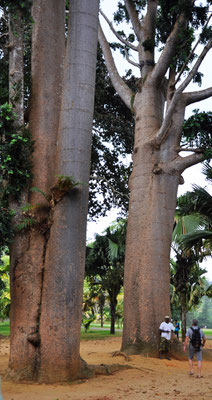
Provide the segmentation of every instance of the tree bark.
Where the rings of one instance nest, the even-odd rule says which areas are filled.
[[[135,130],[135,141],[133,159],[133,170],[130,180],[130,198],[126,245],[124,280],[124,323],[122,345],[122,349],[134,353],[140,352],[146,349],[156,351],[158,344],[158,329],[166,314],[170,315],[170,306],[169,291],[170,275],[169,264],[171,239],[176,202],[177,190],[181,171],[174,170],[172,162],[176,157],[172,149],[175,140],[179,140],[173,135],[158,148],[154,143],[155,134],[161,126],[164,104],[163,89],[156,88],[147,82],[136,96],[134,104],[136,125]],[[179,128],[172,125],[173,132]]]
[[[158,1],[148,1],[146,15],[140,21],[133,0],[124,0],[138,43],[139,63],[141,71],[141,78],[137,83],[138,92],[134,95],[119,75],[112,57],[111,51],[102,31],[99,29],[99,38],[113,86],[127,106],[132,109],[135,115],[135,140],[133,158],[133,169],[129,184],[130,188],[130,199],[127,232],[124,278],[124,324],[122,344],[122,350],[134,353],[144,351],[157,354],[157,349],[159,341],[158,328],[165,315],[170,313],[169,284],[170,275],[169,266],[169,259],[178,184],[182,182],[181,173],[190,166],[204,160],[204,152],[200,149],[199,155],[196,151],[191,155],[184,157],[179,156],[185,106],[200,99],[208,98],[211,94],[211,88],[194,94],[183,92],[191,81],[212,45],[210,39],[183,82],[176,88],[176,78],[172,76],[176,74],[173,58],[176,53],[176,46],[180,44],[180,33],[188,26],[187,13],[182,11],[175,22],[157,62],[154,59],[154,46],[155,38],[154,21],[156,16]],[[168,86],[166,75],[169,68],[175,69],[171,73]],[[164,108],[165,97],[167,101],[165,113]],[[191,0],[190,5],[195,3]]]
[[[81,361],[79,353],[83,286],[85,262],[86,228],[88,200],[88,187],[90,167],[92,129],[97,48],[98,9],[99,1],[73,0],[70,4],[70,16],[65,61],[63,91],[58,140],[57,159],[57,172],[64,177],[73,177],[75,181],[81,183],[74,189],[69,191],[54,207],[54,212],[49,241],[46,248],[40,323],[41,346],[40,350],[41,354],[39,376],[39,381],[50,382],[72,380],[81,376]]]
[[[33,17],[34,21],[32,39],[32,79],[30,125],[31,134],[35,142],[33,160],[33,185],[45,192],[48,191],[53,182],[54,166],[60,104],[61,78],[65,41],[64,30],[64,2],[48,0],[44,2],[40,0],[34,0],[33,5]],[[26,203],[30,199],[33,204],[40,203],[36,217],[39,224],[31,229],[22,232],[16,236],[11,251],[11,311],[10,320],[11,326],[9,367],[11,376],[15,379],[36,379],[40,361],[40,335],[39,331],[42,293],[43,277],[45,266],[45,255],[48,236],[48,231],[43,231],[41,227],[48,223],[49,211],[45,200],[42,195],[34,194],[25,199]]]
[[[30,114],[30,129],[35,142],[33,162],[33,184],[38,190],[30,194],[30,201],[34,208],[35,225],[27,232],[22,232],[18,238],[22,246],[17,246],[17,238],[14,244],[11,255],[11,346],[9,366],[11,371],[10,375],[17,379],[37,380],[43,382],[67,381],[80,376],[81,361],[79,351],[85,254],[86,226],[93,112],[97,44],[98,10],[98,0],[89,3],[85,0],[71,1],[69,28],[65,61],[63,88],[63,95],[61,96],[64,52],[65,48],[64,21],[64,2],[55,0],[34,0],[33,5],[32,68],[32,84]],[[77,189],[67,193],[57,190],[57,199],[55,193],[56,173],[82,182]],[[62,108],[60,116],[61,97],[62,98]]]
[[[17,115],[15,123],[16,127],[22,127],[24,123],[24,96],[23,92],[24,84],[24,55],[23,32],[23,26],[22,15],[18,9],[14,15],[10,14],[9,21],[9,101],[13,108],[13,110]]]

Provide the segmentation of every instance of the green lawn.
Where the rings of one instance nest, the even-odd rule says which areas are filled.
[[[92,327],[100,327],[100,325],[98,324],[92,324],[90,329],[89,329],[86,334],[84,328],[81,328],[81,340],[97,340],[106,338],[111,336],[109,330],[110,324],[105,323],[107,324],[104,324],[104,328],[101,328],[101,330],[97,329],[99,330],[92,329]],[[10,334],[10,330],[9,321],[5,321],[7,322],[0,322],[0,335],[8,336]],[[203,329],[204,332],[207,338],[208,336],[212,337],[212,329]],[[115,335],[111,335],[113,336],[119,337],[123,334],[119,331],[120,332],[116,332]],[[103,329],[106,328],[108,329]]]
[[[0,335],[8,336],[10,333],[10,326],[9,321],[5,322],[0,322]]]
[[[203,333],[204,331],[206,338],[208,336],[212,336],[212,329],[203,329]]]
[[[82,328],[81,331],[81,340],[100,340],[109,337],[120,337],[122,334],[122,332],[116,332],[115,335],[110,335],[110,334],[109,330],[103,330],[105,329],[99,330],[92,330],[92,328],[87,331],[87,333],[86,334],[84,328]]]
[[[86,334],[84,328],[82,328],[81,331],[81,339],[84,340],[92,340],[103,339],[110,336],[109,330],[103,330],[105,329],[99,330],[92,330],[92,327]],[[0,322],[0,335],[8,336],[10,334],[10,330],[9,321],[5,322]],[[121,332],[117,332],[114,336],[121,336]]]

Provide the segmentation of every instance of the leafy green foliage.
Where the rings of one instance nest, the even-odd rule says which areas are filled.
[[[182,248],[187,249],[193,249],[193,251],[203,259],[205,257],[211,255],[212,245],[212,235],[211,231],[212,223],[212,197],[208,191],[204,188],[200,187],[196,185],[193,185],[193,192],[188,192],[182,196],[178,200],[178,205],[177,209],[178,215],[189,217],[199,216],[201,222],[200,226],[195,227],[189,232],[181,232],[185,234],[178,238]],[[209,163],[205,163],[204,172],[208,177],[209,180],[211,176],[211,168]]]
[[[0,162],[1,160],[0,168],[1,172],[0,177],[0,207],[1,211],[0,218],[0,230],[1,234],[0,245],[0,254],[4,247],[9,245],[13,237],[13,232],[11,224],[13,213],[9,208],[9,198],[19,200],[22,192],[27,185],[31,178],[31,167],[32,143],[31,137],[28,130],[24,129],[18,130],[14,128],[14,124],[16,117],[12,110],[11,104],[5,103],[0,108]]]
[[[188,143],[192,147],[197,147],[207,150],[208,147],[211,151],[212,145],[212,112],[201,112],[200,113],[198,109],[193,111],[195,113],[184,122],[183,129],[183,144]]]
[[[120,219],[117,223],[109,227],[106,231],[106,235],[96,235],[95,241],[92,245],[87,247],[86,268],[86,276],[89,280],[91,286],[100,285],[103,291],[107,290],[110,299],[111,319],[111,333],[114,333],[114,326],[116,314],[117,298],[123,284],[124,262],[125,247],[126,227],[126,221]]]
[[[12,219],[13,213],[9,208],[7,208],[0,206],[0,254],[5,247],[9,246],[14,236],[14,234],[11,223],[12,223]]]
[[[4,319],[9,317],[10,303],[10,291],[9,270],[9,256],[5,255],[3,255],[0,260],[0,319]]]
[[[14,122],[16,117],[12,110],[11,104],[6,103],[0,107],[0,127],[1,131],[0,135],[0,155],[1,163],[0,170],[1,168],[0,187],[0,196],[2,200],[7,196],[11,195],[18,200],[24,187],[25,188],[31,177],[31,165],[32,143],[31,137],[29,131],[23,128],[20,132],[14,128]]]
[[[130,19],[123,0],[118,2],[118,8],[116,13],[114,13],[114,21],[116,21],[118,23],[122,22],[124,20],[128,23]],[[139,13],[140,10],[145,8],[147,1],[145,0],[134,0],[133,2],[135,6],[137,12]]]
[[[181,302],[181,297],[182,293],[185,293],[186,299],[186,307],[187,311],[191,309],[199,304],[201,299],[206,293],[204,286],[204,280],[203,276],[206,271],[205,269],[200,268],[195,255],[192,251],[186,253],[182,251],[178,251],[176,254],[176,261],[171,260],[171,283],[175,289],[172,293],[172,297],[171,302],[176,305]]]
[[[111,207],[116,206],[120,208],[125,215],[128,208],[128,181],[131,170],[131,166],[127,160],[127,155],[132,154],[133,144],[133,136],[134,122],[133,117],[130,111],[125,105],[115,91],[109,78],[100,48],[99,47],[98,53],[96,84],[96,92],[94,114],[94,124],[92,153],[91,176],[95,176],[101,179],[91,179],[90,183],[89,214],[91,218],[106,214]],[[135,80],[131,77],[127,76],[128,83],[135,86]],[[101,199],[99,195],[101,192]]]

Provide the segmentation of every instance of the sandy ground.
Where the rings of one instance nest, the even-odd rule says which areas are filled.
[[[81,345],[81,355],[89,364],[99,364],[103,363],[108,364],[118,363],[124,365],[129,365],[134,368],[119,371],[110,375],[100,375],[92,379],[79,381],[71,384],[59,385],[15,384],[3,380],[2,385],[3,400],[114,400],[123,399],[136,400],[151,399],[192,400],[203,400],[212,399],[212,362],[203,362],[202,375],[201,379],[196,379],[197,365],[195,361],[195,376],[189,376],[188,362],[184,361],[168,360],[161,360],[148,357],[134,356],[130,356],[128,363],[122,356],[112,357],[113,352],[120,349],[121,338],[108,338],[108,339],[96,341],[83,341]],[[9,343],[8,339],[1,339],[0,344],[0,375],[4,372],[7,367],[9,350]],[[208,348],[212,348],[212,339],[206,343]]]

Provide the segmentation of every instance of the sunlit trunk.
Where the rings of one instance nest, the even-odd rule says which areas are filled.
[[[166,314],[170,315],[170,300],[169,295],[170,273],[169,265],[171,238],[176,202],[176,198],[179,179],[179,175],[173,172],[167,167],[172,155],[168,144],[156,148],[151,140],[161,124],[163,111],[163,101],[162,92],[156,88],[142,88],[142,93],[136,94],[135,105],[136,116],[135,141],[133,160],[133,170],[130,180],[130,195],[129,214],[127,231],[124,279],[124,321],[122,349],[134,352],[139,352],[146,348],[147,351],[157,349],[159,337],[159,326]]]

